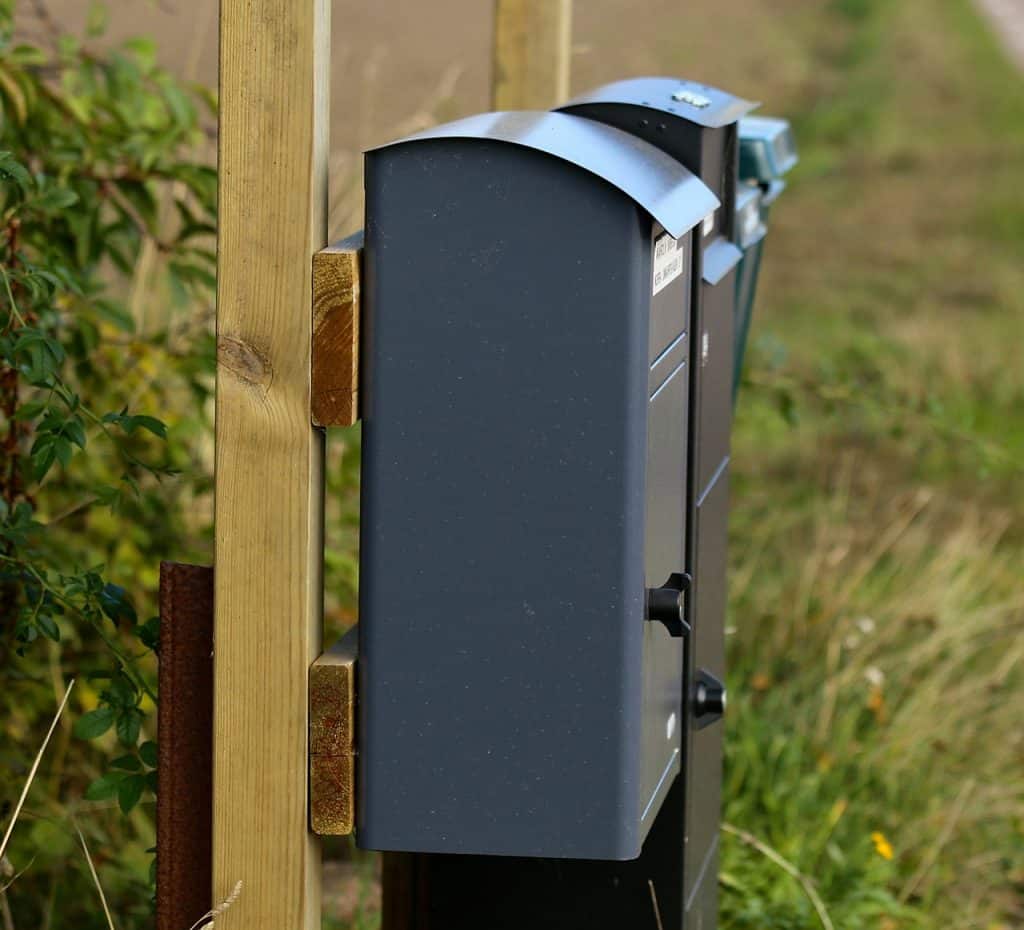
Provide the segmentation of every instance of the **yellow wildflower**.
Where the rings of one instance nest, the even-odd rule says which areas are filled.
[[[874,844],[876,852],[886,860],[892,860],[894,856],[894,851],[892,846],[883,833],[876,831],[871,833],[871,838]]]

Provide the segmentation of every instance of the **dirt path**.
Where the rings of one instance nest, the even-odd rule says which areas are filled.
[[[1010,56],[1020,69],[1024,72],[1024,0],[976,0],[978,7],[987,17],[1000,37]]]

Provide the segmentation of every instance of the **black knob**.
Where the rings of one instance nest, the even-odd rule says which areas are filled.
[[[700,729],[714,722],[722,717],[725,712],[727,704],[727,693],[724,684],[713,675],[702,668],[697,673],[693,699],[693,709],[696,727]]]
[[[685,605],[684,592],[676,587],[647,588],[647,620],[662,623],[673,637],[684,637],[690,628],[684,619]]]

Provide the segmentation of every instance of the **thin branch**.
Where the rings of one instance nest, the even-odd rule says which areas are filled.
[[[46,526],[51,526],[59,522],[90,507],[99,501],[97,497],[89,497],[70,506],[46,521]]]
[[[8,274],[4,267],[0,265],[0,274],[3,278],[6,292],[11,310],[14,317],[22,327],[28,325],[19,310],[15,299]]]
[[[33,857],[26,866],[11,877],[0,889],[0,894],[6,894],[7,890],[11,888],[17,880],[27,873],[34,863],[35,861],[35,857]],[[3,861],[9,863],[8,859]]]
[[[10,823],[0,844],[0,860],[2,860],[15,825],[19,817],[44,753],[69,699],[75,681],[73,678],[68,685],[65,693],[42,744],[36,756],[16,806]]]
[[[750,833],[746,831],[727,823],[721,823],[722,831],[735,836],[742,842],[755,849],[775,864],[799,883],[812,904],[823,927],[827,930],[835,930],[824,904],[810,879],[802,873],[791,863],[775,850]]]
[[[114,201],[135,227],[142,237],[152,242],[157,251],[164,253],[170,253],[174,251],[175,247],[174,243],[165,241],[152,231],[148,223],[131,202],[121,192],[114,184],[101,185],[109,198]]]
[[[11,912],[5,886],[4,890],[0,890],[0,916],[2,916],[4,930],[15,930],[12,912]]]

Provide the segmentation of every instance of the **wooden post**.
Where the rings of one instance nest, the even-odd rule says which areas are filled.
[[[313,930],[320,927],[320,847],[308,830],[308,669],[320,651],[322,603],[323,436],[310,422],[311,258],[326,241],[330,0],[222,0],[220,34],[220,201],[216,436],[213,888],[216,904],[242,882],[238,899],[217,921],[218,930]]]
[[[569,94],[572,0],[496,0],[493,84],[492,101],[495,110],[535,109],[545,110],[565,101]]]

